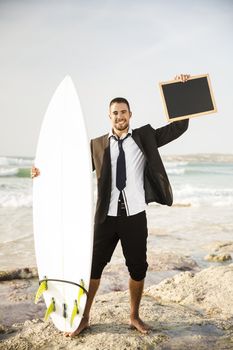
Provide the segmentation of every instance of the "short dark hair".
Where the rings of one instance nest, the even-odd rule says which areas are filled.
[[[122,97],[115,97],[117,98],[112,99],[109,105],[109,109],[110,108],[112,104],[117,103],[124,103],[127,105],[129,112],[130,110],[130,106],[128,101],[126,101],[128,100]]]

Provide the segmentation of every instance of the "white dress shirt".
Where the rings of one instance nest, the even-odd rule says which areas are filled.
[[[123,141],[122,146],[125,153],[126,169],[126,186],[122,192],[125,204],[127,215],[128,216],[134,215],[140,212],[145,210],[146,206],[145,199],[144,183],[144,179],[145,157],[132,137],[132,130],[130,127],[127,133],[121,136],[121,139],[125,137],[127,134],[131,134]],[[116,168],[117,160],[119,153],[118,141],[113,137],[114,135],[111,130],[109,134],[110,142],[111,167],[112,173],[111,195],[109,208],[108,213],[109,216],[117,216],[118,201],[120,192],[116,186]]]

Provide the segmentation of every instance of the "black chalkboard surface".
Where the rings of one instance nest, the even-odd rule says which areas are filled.
[[[164,82],[159,83],[161,93],[164,107],[167,118],[169,121],[173,121],[185,119],[201,115],[206,114],[217,112],[217,110],[210,82],[210,79],[208,74],[204,75],[201,75],[190,77],[188,81],[184,83],[179,81],[175,80]]]

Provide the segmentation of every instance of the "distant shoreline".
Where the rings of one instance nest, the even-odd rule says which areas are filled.
[[[180,154],[182,155],[177,154],[171,155],[163,154],[161,153],[162,158],[166,161],[178,161],[183,160],[191,162],[196,162],[194,161],[203,162],[207,162],[205,161],[211,162],[215,161],[220,162],[233,162],[233,153],[227,153],[229,154],[221,153],[206,153]]]
[[[233,161],[233,153],[215,153],[217,152],[209,153],[204,153],[206,152],[201,153],[197,153],[177,154],[167,154],[163,153],[160,149],[160,153],[163,158],[164,159],[169,161],[170,160],[176,160],[185,159],[189,161],[196,160],[214,160],[212,159],[219,160],[224,160]],[[18,159],[33,160],[34,160],[35,156],[9,155],[0,155],[0,158]]]

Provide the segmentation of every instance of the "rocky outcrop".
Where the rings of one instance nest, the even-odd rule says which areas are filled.
[[[170,270],[189,271],[193,270],[198,271],[199,269],[198,265],[193,259],[188,256],[186,256],[169,251],[170,252],[163,251],[158,253],[154,253],[150,252],[148,255],[149,271],[166,271]]]
[[[37,268],[21,268],[17,269],[16,269],[5,271],[0,271],[0,281],[4,281],[18,279],[30,279],[34,277],[38,277],[38,273]]]
[[[203,259],[210,262],[221,262],[228,261],[232,260],[232,258],[230,254],[217,254],[219,255],[214,254],[210,254],[208,255]]]
[[[149,335],[142,335],[128,327],[129,305],[129,297],[128,292],[114,292],[97,296],[96,301],[92,310],[91,327],[83,332],[80,336],[73,339],[65,338],[63,334],[55,329],[51,322],[44,323],[41,319],[33,320],[11,326],[10,328],[0,327],[2,342],[0,342],[0,348],[5,350],[12,349],[16,350],[25,349],[52,349],[113,350],[133,350],[140,349],[150,350],[154,349],[159,350],[171,349],[182,350],[187,349],[220,350],[233,348],[233,300],[232,296],[233,282],[233,264],[226,266],[214,266],[195,273],[189,271],[179,273],[173,277],[167,279],[156,285],[150,287],[145,290],[141,305],[141,317],[151,326],[152,330]]]
[[[178,303],[182,305],[187,305],[198,310],[201,310],[211,316],[211,315],[226,318],[231,318],[233,314],[233,264],[226,266],[210,267],[197,273],[189,272],[184,272],[163,281],[158,285],[152,286],[146,289],[145,293],[160,302],[169,302]]]
[[[204,248],[210,251],[210,252],[214,254],[216,253],[220,254],[224,254],[233,253],[233,241],[215,241],[204,247]]]

